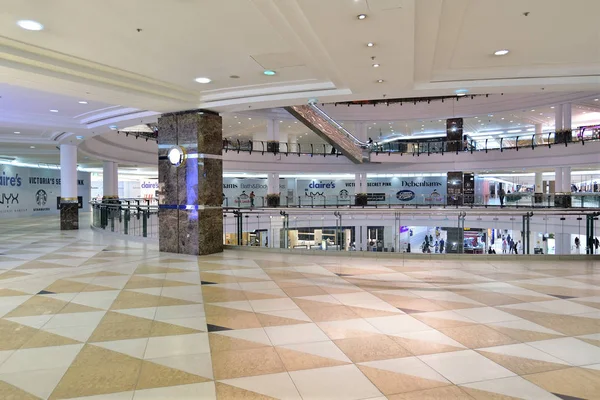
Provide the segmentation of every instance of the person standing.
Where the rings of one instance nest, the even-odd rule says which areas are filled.
[[[508,247],[506,239],[504,239],[502,243],[502,253],[505,254],[507,253],[507,247]]]
[[[501,207],[504,207],[505,192],[503,188],[501,187],[499,190],[498,195],[499,193],[499,198]]]
[[[250,200],[250,206],[253,207],[254,207],[255,193],[252,191],[249,196]]]
[[[440,241],[439,246],[440,244],[439,250],[440,248],[439,252],[441,253],[445,252],[444,251],[445,242],[443,238]]]
[[[596,237],[594,240],[594,245],[596,253],[598,252],[598,248],[600,247],[600,240]]]

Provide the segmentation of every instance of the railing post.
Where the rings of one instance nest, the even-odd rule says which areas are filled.
[[[149,214],[148,210],[143,210],[142,213],[142,233],[143,237],[147,237],[147,224],[148,214]]]

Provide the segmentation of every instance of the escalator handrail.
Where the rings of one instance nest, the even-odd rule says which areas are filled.
[[[334,127],[339,130],[355,142],[358,146],[363,147],[367,147],[369,142],[363,142],[361,141],[334,120],[326,113],[322,110],[314,103],[309,103],[309,105],[312,109],[318,113],[329,123]]]

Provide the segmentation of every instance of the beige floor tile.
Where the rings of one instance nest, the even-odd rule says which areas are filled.
[[[513,372],[519,375],[526,375],[569,368],[569,365],[549,362],[501,354],[478,350],[480,354]]]
[[[0,398],[4,400],[39,400],[40,398],[29,393],[21,389],[10,384],[0,380]]]
[[[87,345],[81,351],[71,366],[65,374],[50,397],[51,400],[106,394],[134,390],[141,368],[143,361],[126,355],[97,347]]]
[[[66,337],[51,333],[39,330],[28,340],[23,344],[22,348],[33,348],[46,347],[68,345],[81,343],[77,341]]]
[[[99,324],[89,339],[89,342],[98,342],[120,340],[149,337],[153,325],[153,321],[148,319],[136,317],[120,313],[108,312]]]
[[[374,293],[375,295],[393,306],[402,310],[408,310],[424,312],[441,311],[446,309],[441,305],[437,304],[432,301],[425,299],[412,297],[402,296],[380,293]]]
[[[328,293],[319,287],[315,286],[301,286],[299,287],[291,287],[283,288],[283,291],[290,297],[312,296],[317,295],[324,295]]]
[[[249,376],[263,375],[284,372],[285,368],[280,358],[274,348],[270,347],[264,347],[262,348],[212,353],[213,369],[213,373],[216,380],[228,379]]]
[[[303,310],[313,321],[317,322],[330,321],[342,320],[355,319],[360,317],[349,308],[350,307],[340,305],[338,306],[333,305],[331,306],[326,306],[318,308],[304,308]]]
[[[0,275],[0,280],[16,278],[16,277],[29,276],[30,274],[17,271],[13,271],[15,270],[11,271],[8,271],[1,274]]]
[[[37,329],[3,319],[0,319],[0,351],[13,350],[19,349],[21,347],[35,335],[39,332]]]
[[[18,317],[51,314],[58,314],[68,303],[64,301],[48,297],[40,296],[33,296],[18,307],[10,312],[4,317]],[[81,306],[82,311],[79,312],[94,311],[98,311],[97,309],[93,309],[89,307]]]
[[[477,348],[488,347],[518,343],[519,342],[499,332],[484,325],[472,325],[472,326],[449,328],[445,328],[439,329],[440,331],[468,348]]]
[[[205,303],[227,302],[232,301],[239,301],[248,300],[246,296],[242,290],[235,290],[217,287],[215,287],[212,285],[204,285],[202,289],[203,298]]]
[[[496,393],[470,388],[465,387],[461,387],[462,391],[463,390],[472,397],[477,400],[519,400],[520,398],[509,396],[504,395]]]
[[[303,324],[307,322],[307,321],[277,316],[270,315],[261,313],[255,313],[256,317],[262,326],[265,327],[279,326]]]
[[[240,400],[276,400],[275,398],[267,396],[254,392],[232,386],[223,383],[217,382],[215,383],[217,400],[231,400],[235,399]]]
[[[185,385],[190,384],[208,382],[211,380],[206,378],[186,372],[147,361],[145,361],[142,365],[136,387],[137,390],[173,386]]]
[[[345,362],[333,359],[284,348],[280,347],[275,348],[287,370],[290,371],[294,371],[327,367],[330,367],[349,364]]]
[[[444,386],[438,388],[422,390],[406,393],[387,396],[388,400],[473,400],[473,398],[460,388],[456,386]]]
[[[235,338],[214,333],[209,333],[208,336],[211,353],[215,353],[219,352],[228,351],[242,350],[265,347],[271,347],[263,343],[255,342],[247,340]]]
[[[371,336],[334,340],[334,342],[354,363],[362,362],[389,359],[413,356],[410,352],[386,335],[373,335]]]
[[[600,319],[574,316],[553,314],[524,310],[518,310],[505,308],[502,310],[525,319],[568,336],[576,336],[596,333],[600,333]]]
[[[428,325],[433,328],[437,329],[446,328],[450,328],[466,326],[475,325],[475,322],[471,322],[449,319],[445,319],[426,316],[418,314],[412,314],[413,317]]]
[[[463,350],[463,348],[450,345],[432,342],[393,336],[389,337],[411,353],[415,355],[423,355],[457,351]]]
[[[59,279],[52,284],[46,287],[44,290],[55,293],[69,293],[90,292],[97,291],[114,290],[114,289],[107,287],[91,284],[71,281],[64,279]]]
[[[522,342],[528,342],[545,340],[559,338],[563,337],[563,336],[547,333],[517,329],[502,327],[491,325],[486,325],[491,328],[505,335],[510,337],[515,340]]]
[[[27,293],[10,289],[0,289],[0,297],[4,297],[19,296],[29,295],[29,293]]]
[[[389,395],[435,388],[449,385],[449,383],[426,379],[420,377],[403,374],[379,369],[361,365],[357,366],[384,395]]]
[[[527,380],[535,384],[552,393],[586,399],[597,399],[600,392],[600,371],[594,371],[589,369],[577,368],[569,368],[560,370],[523,376]]]
[[[164,306],[186,305],[195,304],[195,303],[178,299],[148,294],[123,290],[112,304],[111,309],[115,310],[118,309],[142,308]]]

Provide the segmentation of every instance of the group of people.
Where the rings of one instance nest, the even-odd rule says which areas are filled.
[[[519,239],[516,243],[509,233],[506,238],[503,238],[502,245],[502,253],[505,254],[517,254],[521,253],[522,249],[522,245],[520,240]]]

